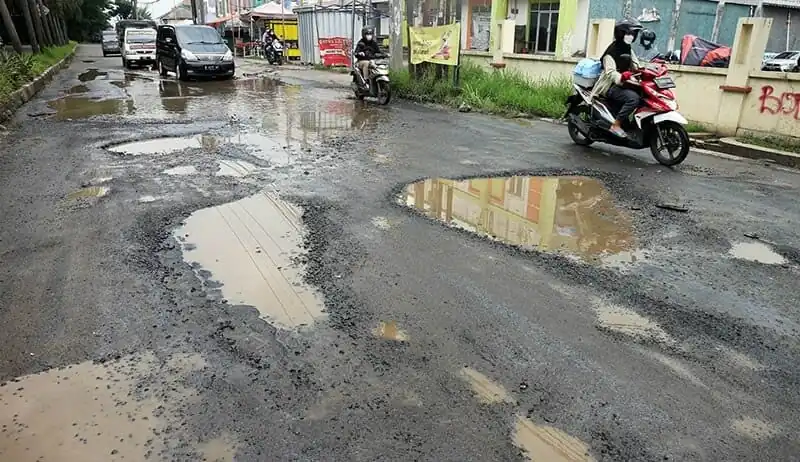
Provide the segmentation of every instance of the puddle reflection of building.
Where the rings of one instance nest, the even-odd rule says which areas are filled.
[[[409,186],[406,200],[408,205],[423,211],[428,215],[451,225],[486,235],[513,245],[544,250],[566,250],[586,259],[606,254],[615,254],[631,250],[635,244],[629,218],[616,209],[610,196],[596,180],[578,177],[557,178],[537,177],[511,177],[463,180],[432,179]]]

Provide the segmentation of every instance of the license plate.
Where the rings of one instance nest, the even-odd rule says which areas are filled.
[[[212,70],[218,70],[219,68],[219,66],[215,65],[207,65],[203,67],[205,68],[203,69],[211,71]]]
[[[655,79],[654,78],[654,82],[659,89],[666,89],[675,88],[676,86],[672,78],[670,77],[660,77]]]

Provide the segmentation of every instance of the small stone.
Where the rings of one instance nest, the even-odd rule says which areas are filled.
[[[468,104],[464,103],[463,103],[459,106],[458,111],[464,113],[471,112],[472,108]]]

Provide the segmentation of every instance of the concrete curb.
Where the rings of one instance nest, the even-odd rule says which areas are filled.
[[[780,165],[796,168],[800,167],[800,154],[744,143],[732,138],[721,138],[719,141],[720,146],[726,153],[743,157],[758,159],[769,159]]]
[[[707,137],[690,134],[691,142],[693,147],[739,157],[760,160],[764,160],[785,166],[796,168],[800,168],[800,155],[794,153],[741,142],[732,137],[727,137],[718,139],[710,139]]]
[[[0,105],[0,124],[10,120],[19,108],[29,101],[51,81],[59,71],[68,66],[71,62],[76,52],[79,45],[76,45],[72,51],[59,62],[49,68],[33,80],[21,88],[13,92],[8,96],[8,100]]]

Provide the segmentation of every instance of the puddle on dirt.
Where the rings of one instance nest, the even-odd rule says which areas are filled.
[[[66,96],[47,103],[50,108],[56,111],[55,118],[58,120],[88,118],[93,116],[123,114],[132,114],[135,110],[134,104],[133,100],[111,99],[95,99],[86,97]]]
[[[71,87],[66,93],[69,94],[81,94],[89,92],[89,90],[88,86],[82,84]]]
[[[372,331],[373,335],[379,338],[401,342],[404,342],[408,340],[408,336],[402,329],[398,328],[396,321],[383,322],[382,320],[377,327]]]
[[[755,440],[761,440],[769,438],[776,435],[778,433],[776,428],[772,424],[756,418],[746,416],[742,418],[734,420],[731,424],[731,427],[734,432],[742,436]]]
[[[85,82],[92,81],[101,76],[108,76],[108,72],[100,71],[97,69],[92,68],[80,74],[78,78],[81,82]]]
[[[169,175],[193,175],[197,173],[197,169],[191,165],[185,165],[183,166],[177,166],[163,171],[162,173]]]
[[[642,316],[630,309],[605,302],[599,299],[594,299],[592,302],[598,318],[598,323],[600,327],[621,333],[632,337],[653,340],[666,343],[671,343],[673,339],[658,324]]]
[[[452,227],[463,229],[492,239],[522,248],[573,255],[584,261],[602,263],[603,259],[613,255],[617,261],[633,262],[638,257],[635,251],[637,244],[629,216],[615,207],[612,197],[599,181],[585,177],[537,177],[517,176],[512,177],[453,180],[441,178],[425,180],[409,185],[401,199],[402,203]]]
[[[175,231],[175,236],[182,244],[185,260],[191,263],[195,262],[211,273],[211,279],[222,284],[221,293],[230,303],[254,306],[265,320],[282,328],[293,328],[307,325],[324,316],[324,306],[317,292],[302,282],[302,270],[292,262],[292,257],[301,249],[303,231],[301,220],[301,210],[265,192],[232,203],[200,210],[192,214],[180,228]]]
[[[488,404],[505,403],[514,404],[516,401],[503,386],[493,381],[481,373],[465,365],[460,372],[460,377],[470,385],[475,395],[479,398],[482,403]]]
[[[118,145],[108,148],[111,152],[132,155],[163,154],[191,148],[201,148],[208,152],[214,151],[218,146],[218,141],[216,137],[209,135],[192,135],[183,137],[167,137],[128,143]]]
[[[221,176],[244,177],[256,172],[258,167],[248,162],[234,159],[219,160],[219,169],[215,175],[217,176]]]
[[[735,258],[771,265],[781,265],[787,262],[785,258],[773,250],[769,245],[759,242],[739,242],[733,244],[728,254]]]
[[[66,197],[68,200],[72,200],[94,198],[99,198],[107,195],[110,190],[110,187],[100,186],[93,186],[80,189],[68,194]]]
[[[589,446],[582,441],[556,428],[545,425],[537,425],[527,418],[517,415],[515,421],[512,439],[515,445],[524,451],[526,459],[537,462],[590,462],[595,460],[589,453]]]
[[[92,460],[143,460],[165,448],[169,441],[159,441],[156,436],[177,423],[182,409],[195,405],[197,391],[184,387],[182,381],[190,374],[205,368],[205,362],[199,355],[187,354],[174,355],[163,363],[150,352],[124,357],[117,361],[101,364],[87,362],[22,377],[0,388],[0,404],[3,410],[0,420],[3,430],[0,434],[0,460],[16,461],[55,460],[70,462],[80,462]]]

